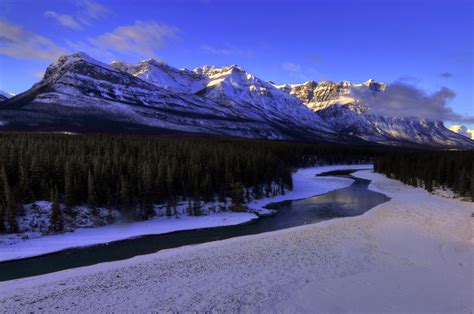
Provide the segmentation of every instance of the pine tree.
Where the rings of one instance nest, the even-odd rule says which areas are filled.
[[[213,196],[213,192],[212,183],[211,177],[209,172],[207,172],[205,177],[203,181],[202,180],[201,190],[203,194],[203,198],[205,202],[209,202],[212,201]]]
[[[68,211],[73,207],[76,202],[75,196],[74,181],[73,177],[72,176],[72,170],[71,163],[68,162],[66,165],[65,171],[65,175],[64,182],[65,180],[64,191],[64,203],[67,211]]]
[[[5,169],[3,168],[2,174],[3,180],[4,192],[6,211],[6,218],[10,233],[17,233],[19,230],[18,223],[16,219],[17,213],[16,207],[17,205],[11,188],[9,182]]]
[[[474,162],[471,163],[470,181],[470,191],[471,201],[474,202]]]
[[[120,184],[119,197],[120,207],[125,210],[128,210],[130,205],[130,197],[128,185],[126,178],[122,175],[120,179]]]
[[[243,190],[242,186],[240,182],[237,182],[233,184],[231,191],[232,207],[230,208],[234,211],[239,211],[237,212],[243,211],[245,210],[244,203],[244,199]]]
[[[147,164],[143,169],[143,175],[142,173],[143,181],[142,192],[143,214],[144,218],[148,218],[152,216],[154,214],[153,203],[153,180],[154,182],[150,168]]]
[[[33,200],[32,197],[31,193],[31,189],[29,185],[29,175],[27,169],[24,165],[23,161],[20,167],[19,191],[21,202],[25,204],[28,203]]]
[[[192,203],[193,210],[193,214],[194,216],[198,216],[202,214],[201,207],[201,201],[198,195],[196,193],[193,198],[193,205]]]
[[[167,217],[171,217],[173,213],[172,212],[172,205],[171,200],[168,200],[167,204],[166,205],[166,210],[165,214]]]
[[[91,171],[89,171],[88,176],[88,190],[87,188],[88,194],[88,207],[92,209],[94,214],[97,214],[97,209],[98,203],[97,198],[96,189],[94,181],[94,177],[92,175]]]
[[[53,192],[52,190],[52,198],[50,222],[50,227],[51,231],[58,232],[63,231],[64,227],[63,216],[60,208],[59,199],[59,193],[57,188],[56,186]]]
[[[5,221],[5,212],[3,202],[0,201],[0,233],[4,233],[6,232]]]

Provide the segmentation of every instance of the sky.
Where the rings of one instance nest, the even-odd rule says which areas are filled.
[[[403,97],[395,96],[411,107],[419,107],[450,124],[460,123],[474,129],[473,77],[474,39],[473,33],[474,9],[472,0],[388,0],[289,1],[275,0],[271,1],[157,0],[111,1],[101,0],[1,0],[0,5],[0,90],[17,94],[29,88],[42,77],[47,66],[61,55],[82,51],[103,62],[118,60],[134,62],[150,58],[162,59],[172,66],[191,69],[205,64],[219,66],[236,64],[258,77],[278,84],[325,80],[363,82],[371,78],[401,88]],[[396,110],[408,107],[397,104]]]

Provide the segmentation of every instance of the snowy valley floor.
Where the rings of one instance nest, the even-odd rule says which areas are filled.
[[[29,278],[0,283],[0,308],[7,312],[41,311],[46,312],[83,312],[112,311],[124,312],[149,311],[186,311],[303,312],[364,312],[471,313],[473,309],[473,236],[472,231],[474,204],[431,195],[424,190],[412,188],[369,171],[358,171],[356,176],[373,180],[369,188],[388,195],[392,200],[380,205],[359,217],[343,218],[279,231],[184,247],[116,262],[106,263]]]

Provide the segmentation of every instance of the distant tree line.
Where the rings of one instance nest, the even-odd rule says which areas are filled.
[[[435,186],[449,188],[459,195],[464,197],[468,197],[474,202],[474,151],[432,151],[428,150],[418,151],[403,151],[399,150],[390,152],[380,156],[375,160],[374,167],[375,171],[415,187],[421,187],[431,192]]]
[[[74,206],[85,205],[93,209],[101,207],[119,209],[124,215],[133,219],[145,219],[153,214],[153,204],[167,204],[167,214],[172,215],[179,200],[187,199],[189,203],[189,215],[200,215],[200,201],[224,201],[229,197],[232,201],[231,210],[244,210],[249,199],[284,193],[293,188],[291,173],[295,168],[317,164],[360,163],[368,162],[381,153],[380,149],[342,145],[310,144],[235,139],[177,138],[118,135],[74,135],[30,133],[0,133],[0,232],[18,232],[16,216],[22,212],[23,205],[39,200],[48,200],[52,202],[51,224],[55,231],[61,231],[63,215],[67,215]]]

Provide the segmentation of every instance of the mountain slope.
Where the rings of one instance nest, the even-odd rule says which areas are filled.
[[[338,132],[356,136],[367,141],[375,142],[390,145],[414,145],[456,147],[474,147],[474,142],[449,130],[439,121],[430,121],[416,118],[394,117],[386,117],[370,114],[367,104],[376,100],[378,95],[386,90],[387,86],[382,83],[378,83],[373,80],[369,80],[361,84],[355,84],[345,81],[338,83],[326,81],[319,83],[312,81],[297,85],[289,85],[277,86],[282,90],[297,97],[309,108],[315,112]]]
[[[82,53],[62,57],[56,62],[49,66],[43,79],[29,90],[2,103],[0,107],[0,127],[4,130],[15,130],[19,129],[36,130],[79,131],[146,132],[157,133],[170,132],[186,132],[256,138],[287,139],[306,139],[288,131],[288,127],[282,127],[261,119],[255,119],[253,115],[239,114],[227,106],[196,94],[157,86],[117,68],[101,63]],[[339,140],[334,134],[329,131],[316,134],[303,133],[314,140],[333,141]]]
[[[277,129],[282,133],[284,138],[296,138],[308,140],[319,139],[325,139],[331,141],[347,141],[347,137],[336,134],[319,116],[315,115],[309,110],[296,98],[281,91],[271,84],[257,78],[236,65],[219,68],[208,66],[197,68],[192,71],[173,68],[165,63],[151,59],[132,65],[121,62],[114,62],[110,65],[117,69],[123,70],[152,84],[170,90],[175,90],[194,94],[216,103],[224,107],[236,116],[258,121]]]
[[[4,101],[12,97],[12,95],[6,92],[0,90],[0,102]]]

